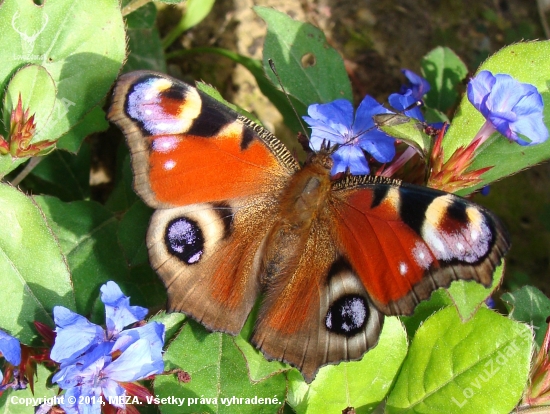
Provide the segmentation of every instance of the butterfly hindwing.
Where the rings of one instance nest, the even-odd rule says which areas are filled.
[[[344,258],[336,250],[326,223],[319,219],[312,227],[298,263],[292,272],[282,274],[266,286],[266,293],[260,309],[251,342],[260,349],[269,358],[285,361],[298,368],[302,373],[307,382],[311,382],[321,366],[343,360],[347,361],[361,358],[366,351],[376,345],[383,323],[383,316],[373,305],[361,281]]]
[[[410,315],[419,302],[429,298],[432,292],[440,287],[448,287],[453,280],[474,280],[488,287],[491,283],[494,271],[509,248],[507,234],[499,220],[487,210],[458,196],[423,187],[405,184],[397,180],[366,176],[348,176],[334,183],[330,205],[337,225],[333,234],[354,269],[359,275],[366,289],[378,309],[388,315]]]
[[[253,204],[242,204],[235,200],[229,203],[204,203],[168,209],[157,210],[152,217],[147,236],[147,244],[152,267],[159,274],[167,289],[169,310],[184,312],[212,330],[226,332],[235,335],[239,333],[260,292],[258,251],[266,232],[273,223],[274,217],[274,206],[269,198],[256,199]]]

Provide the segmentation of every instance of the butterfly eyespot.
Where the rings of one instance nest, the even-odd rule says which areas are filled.
[[[361,331],[367,322],[369,315],[368,305],[363,297],[356,295],[346,295],[338,299],[330,306],[325,319],[325,325],[328,330],[334,333],[351,336]]]
[[[182,261],[190,265],[199,262],[203,253],[204,247],[204,238],[201,229],[195,221],[184,217],[179,217],[170,221],[167,225],[165,231],[165,241],[168,252]]]

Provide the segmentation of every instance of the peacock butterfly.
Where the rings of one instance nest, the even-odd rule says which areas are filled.
[[[119,77],[108,117],[124,131],[131,153],[135,191],[154,211],[146,237],[150,261],[167,288],[169,310],[185,312],[209,329],[238,335],[259,296],[264,294],[251,341],[267,358],[285,361],[298,368],[309,383],[322,365],[358,359],[377,343],[385,315],[408,315],[438,287],[448,287],[454,279],[473,280],[489,287],[494,271],[509,248],[508,236],[499,220],[490,211],[458,196],[382,177],[345,175],[331,180],[332,160],[328,151],[317,152],[301,167],[284,145],[270,132],[193,87],[161,74],[139,70]]]

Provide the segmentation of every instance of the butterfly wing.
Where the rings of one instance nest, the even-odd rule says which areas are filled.
[[[498,219],[486,209],[460,197],[428,188],[405,184],[395,180],[365,176],[348,176],[334,183],[330,205],[337,225],[332,235],[346,255],[352,267],[359,275],[369,295],[378,309],[387,315],[411,315],[419,302],[429,298],[432,292],[440,287],[448,287],[453,280],[474,280],[488,287],[491,283],[494,271],[510,246],[506,231]]]
[[[194,87],[161,74],[145,71],[138,71],[123,75],[118,80],[108,118],[121,128],[129,144],[134,174],[134,189],[147,204],[155,208],[164,208],[206,202],[218,202],[232,199],[264,194],[277,190],[299,166],[285,146],[269,132]]]
[[[293,272],[279,275],[269,286],[262,304],[251,341],[258,348],[270,359],[282,360],[298,368],[307,382],[311,382],[320,367],[327,364],[359,359],[369,349],[377,344],[384,317],[374,306],[360,279],[334,243],[329,230],[329,223],[320,217],[313,225],[298,264]]]
[[[151,264],[167,287],[169,309],[186,312],[210,329],[238,334],[260,291],[258,276],[258,252],[263,238],[275,219],[277,198],[291,175],[300,167],[284,145],[270,133],[193,87],[160,74],[149,72],[133,72],[122,76],[117,84],[108,117],[122,129],[130,146],[135,190],[146,203],[157,210],[152,217],[147,236],[147,243]]]

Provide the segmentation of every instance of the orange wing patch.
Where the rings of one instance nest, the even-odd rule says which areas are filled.
[[[243,118],[229,108],[193,87],[160,74],[149,72],[132,72],[121,77],[117,84],[112,105],[108,117],[122,129],[127,138],[130,148],[134,173],[134,188],[147,204],[155,208],[164,208],[197,203],[212,202],[276,192],[282,188],[288,179],[299,167],[288,150],[271,133]]]

